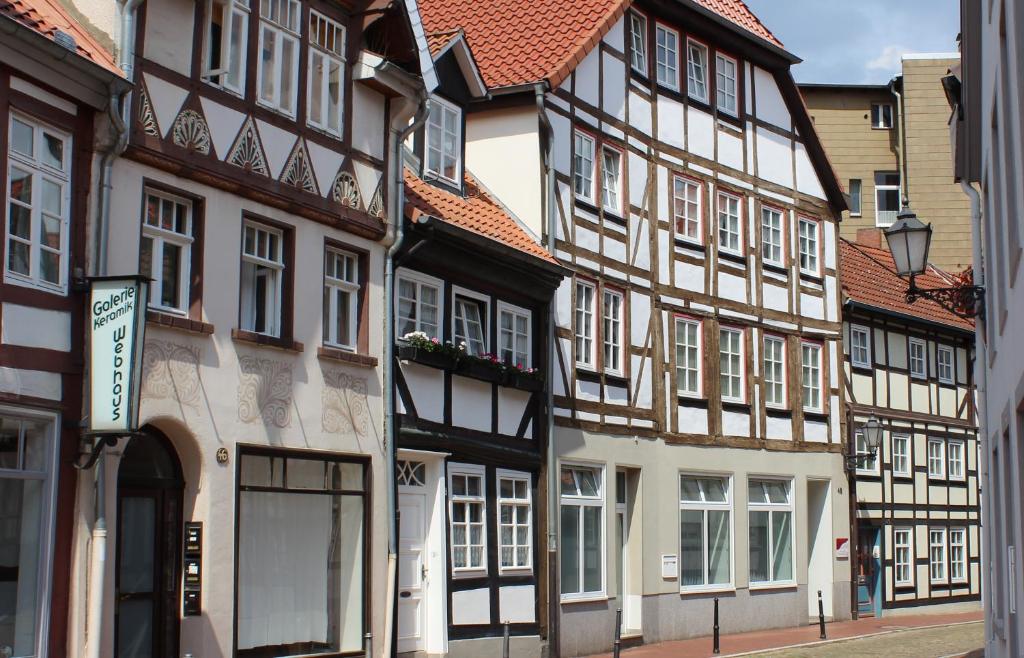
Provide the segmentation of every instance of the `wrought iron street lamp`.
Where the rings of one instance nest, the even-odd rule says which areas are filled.
[[[862,425],[860,430],[865,441],[867,451],[863,453],[858,453],[857,448],[855,444],[849,447],[850,454],[846,455],[846,465],[848,470],[852,471],[861,466],[863,461],[870,461],[876,458],[881,442],[883,427],[878,418],[873,415]]]

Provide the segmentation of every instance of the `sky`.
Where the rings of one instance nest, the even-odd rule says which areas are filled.
[[[745,0],[748,6],[785,46],[787,50],[804,61],[792,69],[798,83],[886,84],[899,70],[901,55],[905,53],[955,52],[959,23],[959,0]]]

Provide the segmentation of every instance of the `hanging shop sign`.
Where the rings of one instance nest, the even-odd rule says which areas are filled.
[[[97,434],[121,434],[138,430],[138,412],[145,324],[146,301],[148,297],[148,279],[140,276],[102,277],[90,279],[88,316],[90,344],[90,401],[89,432]]]

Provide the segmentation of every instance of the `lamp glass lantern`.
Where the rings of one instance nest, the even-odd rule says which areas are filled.
[[[923,273],[927,266],[932,230],[931,224],[925,224],[918,219],[916,213],[905,203],[897,217],[897,221],[885,231],[885,236],[899,276],[913,276]]]
[[[869,454],[876,455],[881,444],[882,435],[883,431],[883,427],[878,418],[872,415],[864,424],[861,429],[866,445]]]

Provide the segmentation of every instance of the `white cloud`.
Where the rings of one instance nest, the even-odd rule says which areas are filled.
[[[901,60],[903,53],[908,52],[908,49],[902,46],[889,45],[885,47],[877,57],[866,62],[865,67],[868,70],[873,70],[894,71],[900,69],[901,65]]]

